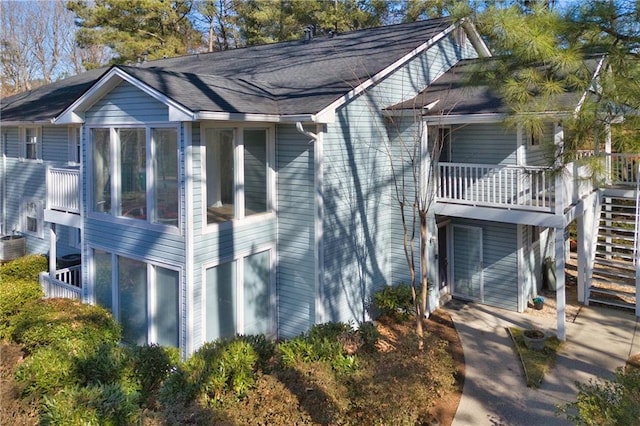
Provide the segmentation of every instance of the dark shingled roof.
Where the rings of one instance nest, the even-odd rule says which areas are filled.
[[[449,17],[419,22],[386,26],[315,38],[308,42],[302,40],[152,61],[135,66],[120,66],[121,69],[194,112],[206,111],[287,115],[317,113],[334,101],[438,34],[453,23]],[[80,96],[107,70],[101,69],[81,74],[37,89],[2,100],[0,119],[4,121],[37,121],[48,120],[58,115]]]
[[[428,87],[414,98],[392,106],[387,110],[407,110],[420,109],[438,100],[438,103],[429,110],[423,112],[425,116],[491,114],[503,114],[513,112],[498,91],[488,85],[480,84],[470,84],[471,75],[479,69],[488,69],[492,66],[492,62],[500,59],[492,56],[492,58],[469,59],[460,61],[436,80]],[[553,108],[555,112],[573,110],[577,105],[583,93],[568,91],[555,97],[553,101]],[[596,70],[597,59],[589,59],[586,64],[591,73]]]

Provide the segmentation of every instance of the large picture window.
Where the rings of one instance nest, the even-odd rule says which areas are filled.
[[[204,133],[205,139],[206,159],[206,214],[208,223],[218,223],[226,221],[269,211],[270,207],[269,198],[269,183],[270,169],[268,137],[268,131],[264,129],[245,129],[241,128],[227,129],[206,128]]]
[[[122,326],[124,342],[141,345],[149,343],[155,343],[166,346],[179,346],[179,271],[169,269],[121,256],[116,256],[103,250],[95,249],[93,253],[94,277],[94,293],[96,303],[110,310]]]
[[[178,142],[178,133],[175,127],[146,127],[142,128],[95,128],[91,130],[92,150],[92,207],[94,212],[103,213],[155,223],[174,226],[178,226],[179,210],[178,173],[179,167]]]
[[[271,270],[270,259],[270,251],[265,251],[206,269],[205,274],[205,340],[210,341],[222,338],[228,338],[240,334],[269,334],[272,330],[272,307],[270,293]]]

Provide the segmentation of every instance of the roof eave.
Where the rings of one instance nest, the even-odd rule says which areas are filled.
[[[460,23],[458,22],[452,24],[438,34],[420,45],[375,75],[366,80],[321,110],[317,115],[320,122],[335,122],[335,113],[338,108],[346,103],[351,99],[357,96],[370,87],[374,85],[386,77],[413,58],[430,48],[457,28]]]
[[[201,111],[194,114],[194,120],[230,121],[245,122],[257,122],[280,123],[310,122],[317,123],[324,123],[328,124],[333,121],[322,121],[316,114],[295,114],[289,115],[267,114],[245,113],[237,112],[233,113],[229,112]]]
[[[62,112],[51,121],[55,124],[78,124],[84,122],[84,112],[119,84],[123,81],[125,81],[168,107],[169,117],[169,121],[175,122],[190,121],[195,121],[195,113],[167,96],[161,92],[132,76],[115,65],[109,70],[81,96]]]

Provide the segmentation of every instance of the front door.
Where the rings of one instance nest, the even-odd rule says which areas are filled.
[[[483,301],[483,279],[482,266],[483,262],[482,247],[482,229],[477,227],[458,225],[452,225],[453,241],[453,294],[464,299],[472,300]]]

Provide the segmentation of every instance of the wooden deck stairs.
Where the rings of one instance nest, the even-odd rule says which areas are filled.
[[[635,242],[637,206],[635,197],[615,196],[604,195],[599,222],[599,226],[591,284],[589,291],[589,304],[600,304],[635,310],[636,306],[636,270],[634,262],[635,252],[634,248]]]

